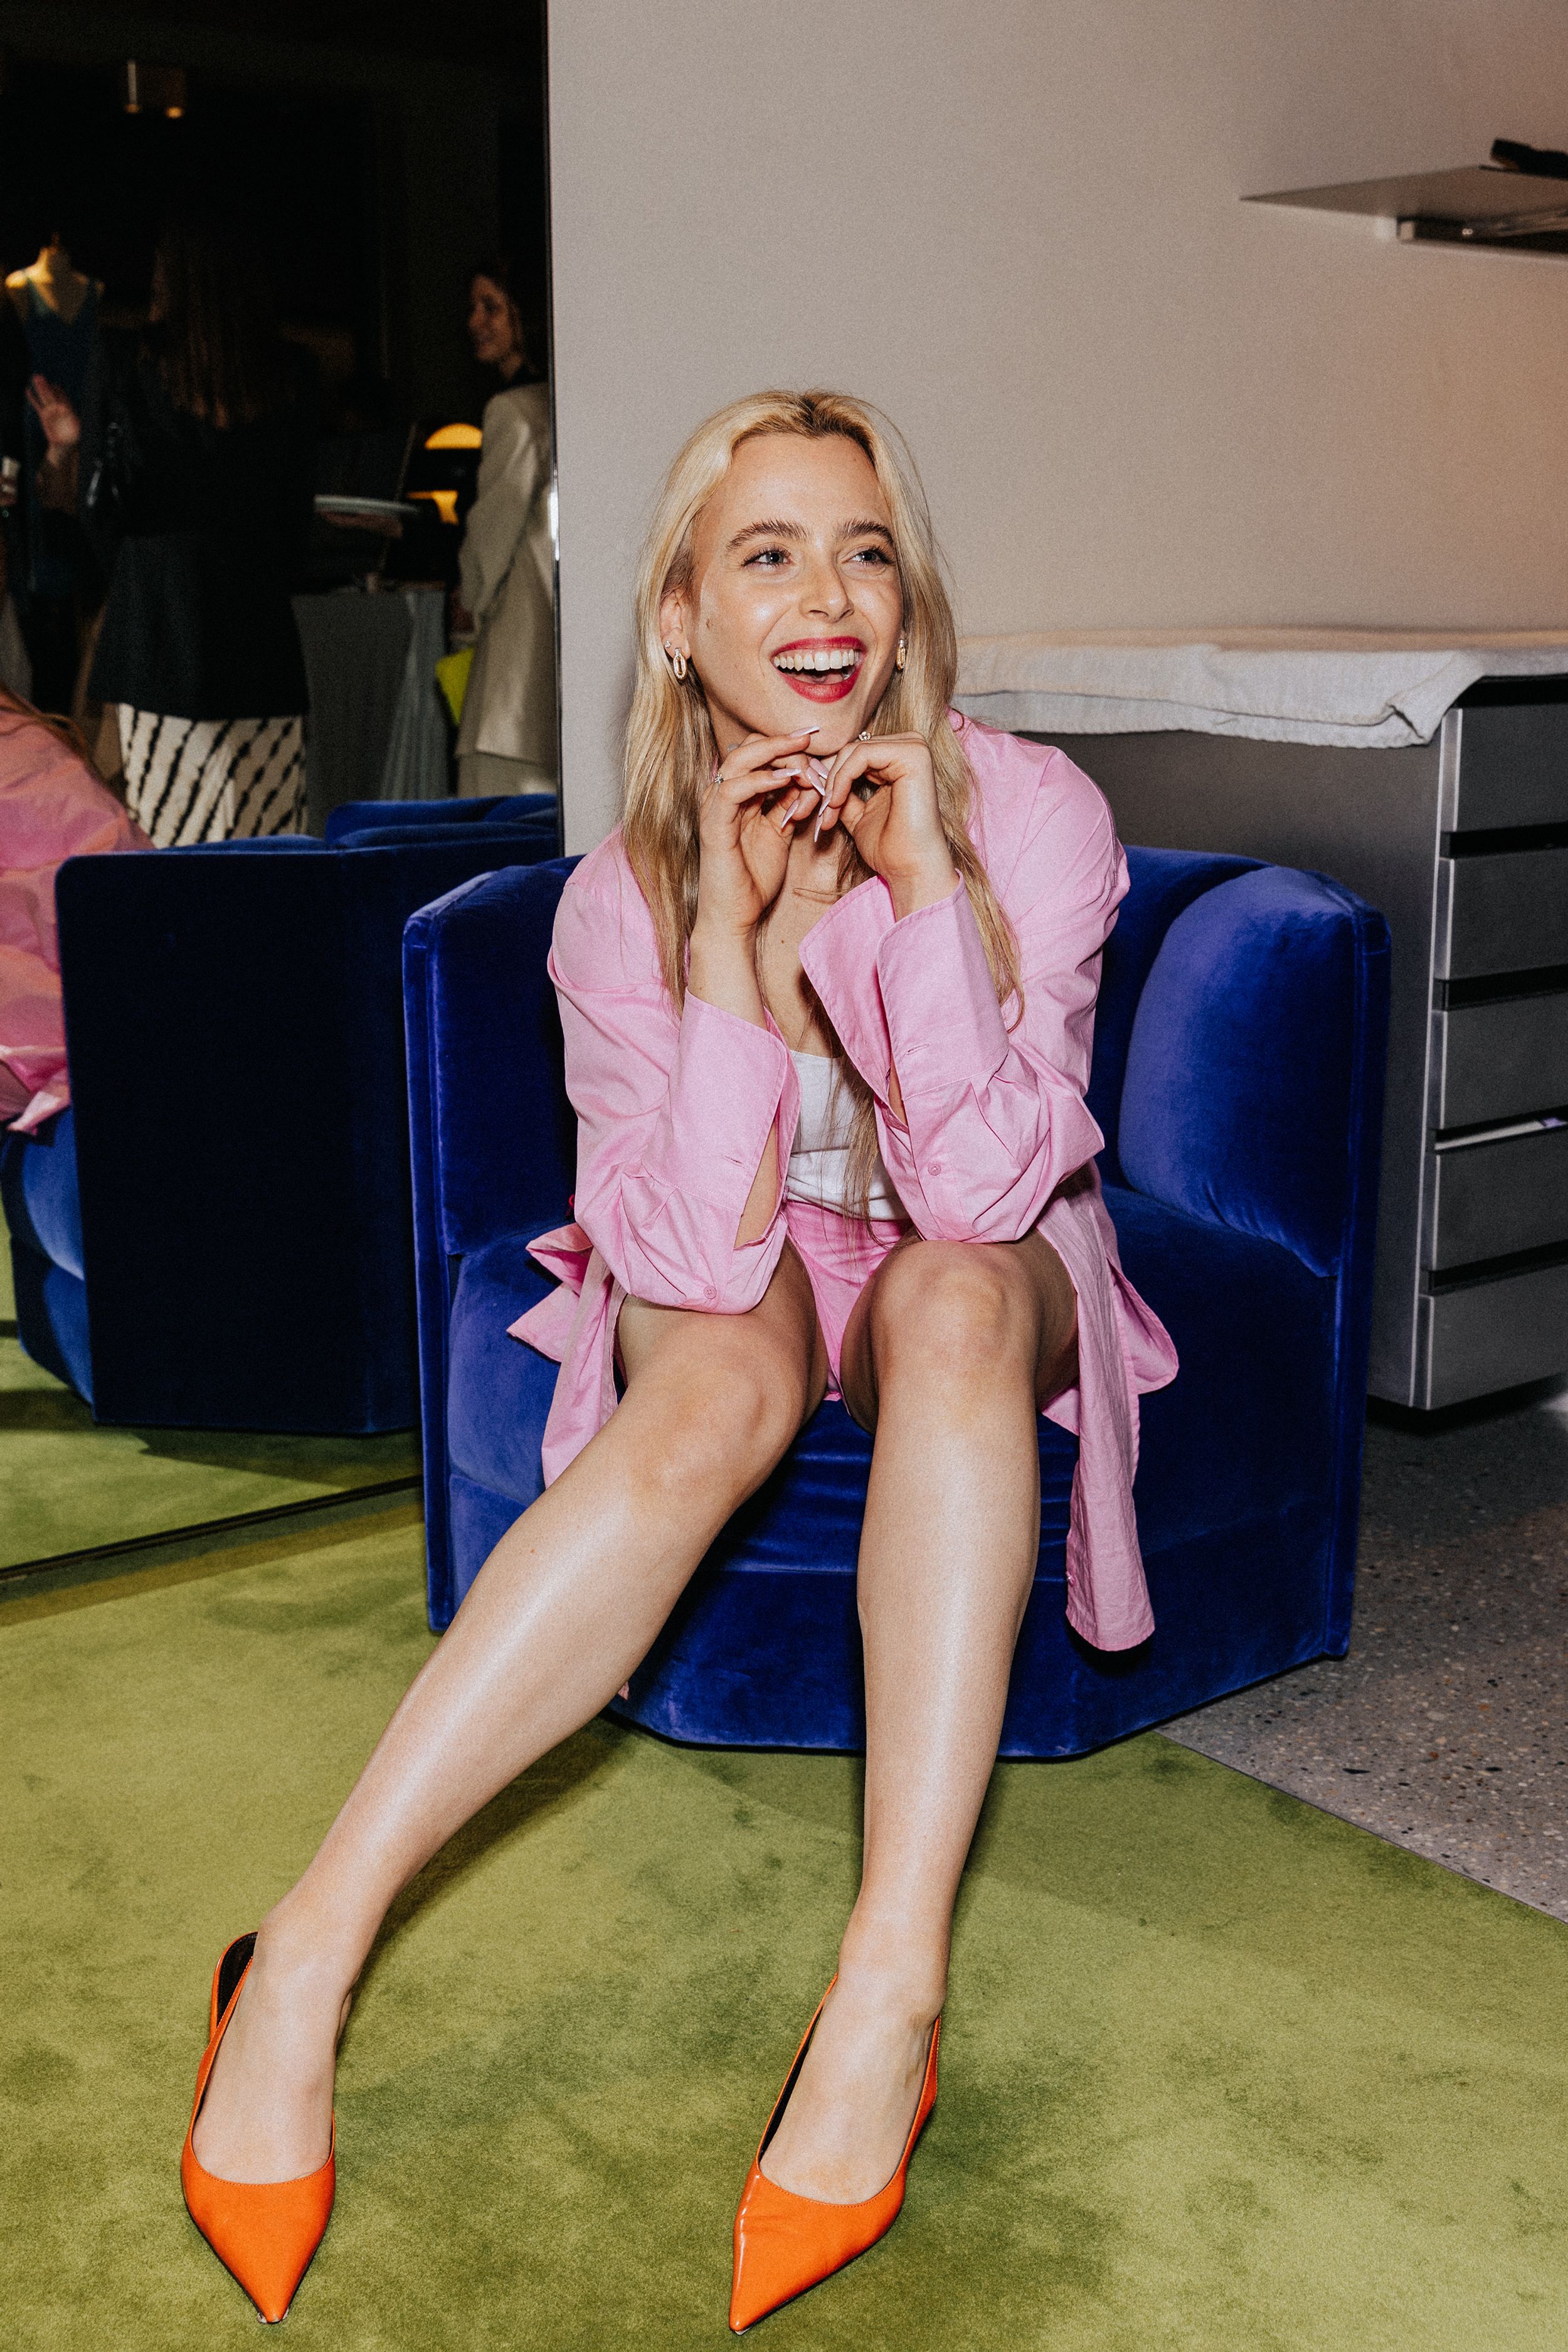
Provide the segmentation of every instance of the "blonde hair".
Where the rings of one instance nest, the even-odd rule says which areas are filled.
[[[902,438],[881,413],[849,395],[825,391],[758,393],[732,403],[697,426],[670,467],[643,551],[635,592],[636,676],[628,726],[622,836],[627,856],[653,915],[665,985],[677,1010],[685,999],[687,951],[698,904],[700,796],[714,774],[718,753],[702,688],[694,670],[678,682],[664,654],[659,615],[664,596],[690,589],[696,523],[743,441],[762,435],[847,438],[862,449],[873,467],[888,511],[902,589],[906,656],[870,723],[871,734],[920,733],[930,745],[943,831],[974,911],[999,1003],[1022,1003],[1016,937],[968,835],[974,779],[947,715],[956,675],[956,634],[925,495]],[[851,1155],[851,1198],[863,1216],[877,1148],[873,1097],[834,1037],[834,1066],[856,1106]],[[843,830],[839,878],[840,896],[870,873]]]

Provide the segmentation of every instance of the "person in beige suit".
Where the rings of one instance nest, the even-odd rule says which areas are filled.
[[[485,406],[477,496],[466,520],[454,620],[457,635],[477,634],[457,742],[459,793],[467,796],[557,791],[557,737],[553,538],[549,509],[553,471],[549,386],[521,380],[527,359],[519,314],[502,268],[475,274],[468,326],[477,358],[499,369],[506,387]]]

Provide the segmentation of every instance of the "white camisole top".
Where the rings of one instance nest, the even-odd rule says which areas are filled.
[[[789,1160],[784,1187],[786,1197],[820,1205],[841,1214],[848,1213],[848,1165],[853,1111],[848,1090],[837,1085],[835,1064],[826,1055],[791,1053],[800,1091],[800,1116]],[[904,1208],[879,1153],[874,1164],[867,1204],[872,1218],[908,1222]]]

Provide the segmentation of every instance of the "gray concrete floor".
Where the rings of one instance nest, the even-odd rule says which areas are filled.
[[[1528,1903],[1568,1920],[1568,1385],[1423,1418],[1374,1407],[1367,1437],[1357,1596],[1351,1651],[1343,1660],[1323,1659],[1162,1727],[1169,1737]]]

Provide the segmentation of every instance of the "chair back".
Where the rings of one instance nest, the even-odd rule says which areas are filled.
[[[1133,846],[1126,849],[1130,884],[1104,951],[1095,1021],[1092,1071],[1087,1103],[1107,1141],[1099,1163],[1105,1181],[1121,1182],[1120,1129],[1126,1062],[1134,1020],[1146,980],[1173,922],[1193,903],[1222,883],[1253,869],[1260,861],[1245,856]]]
[[[349,1433],[413,1426],[418,1416],[401,970],[402,929],[413,910],[475,875],[539,853],[475,825],[465,841],[336,849],[294,837],[124,857],[73,858],[61,868],[57,890],[68,1049],[72,1083],[96,1410],[103,1421]]]

